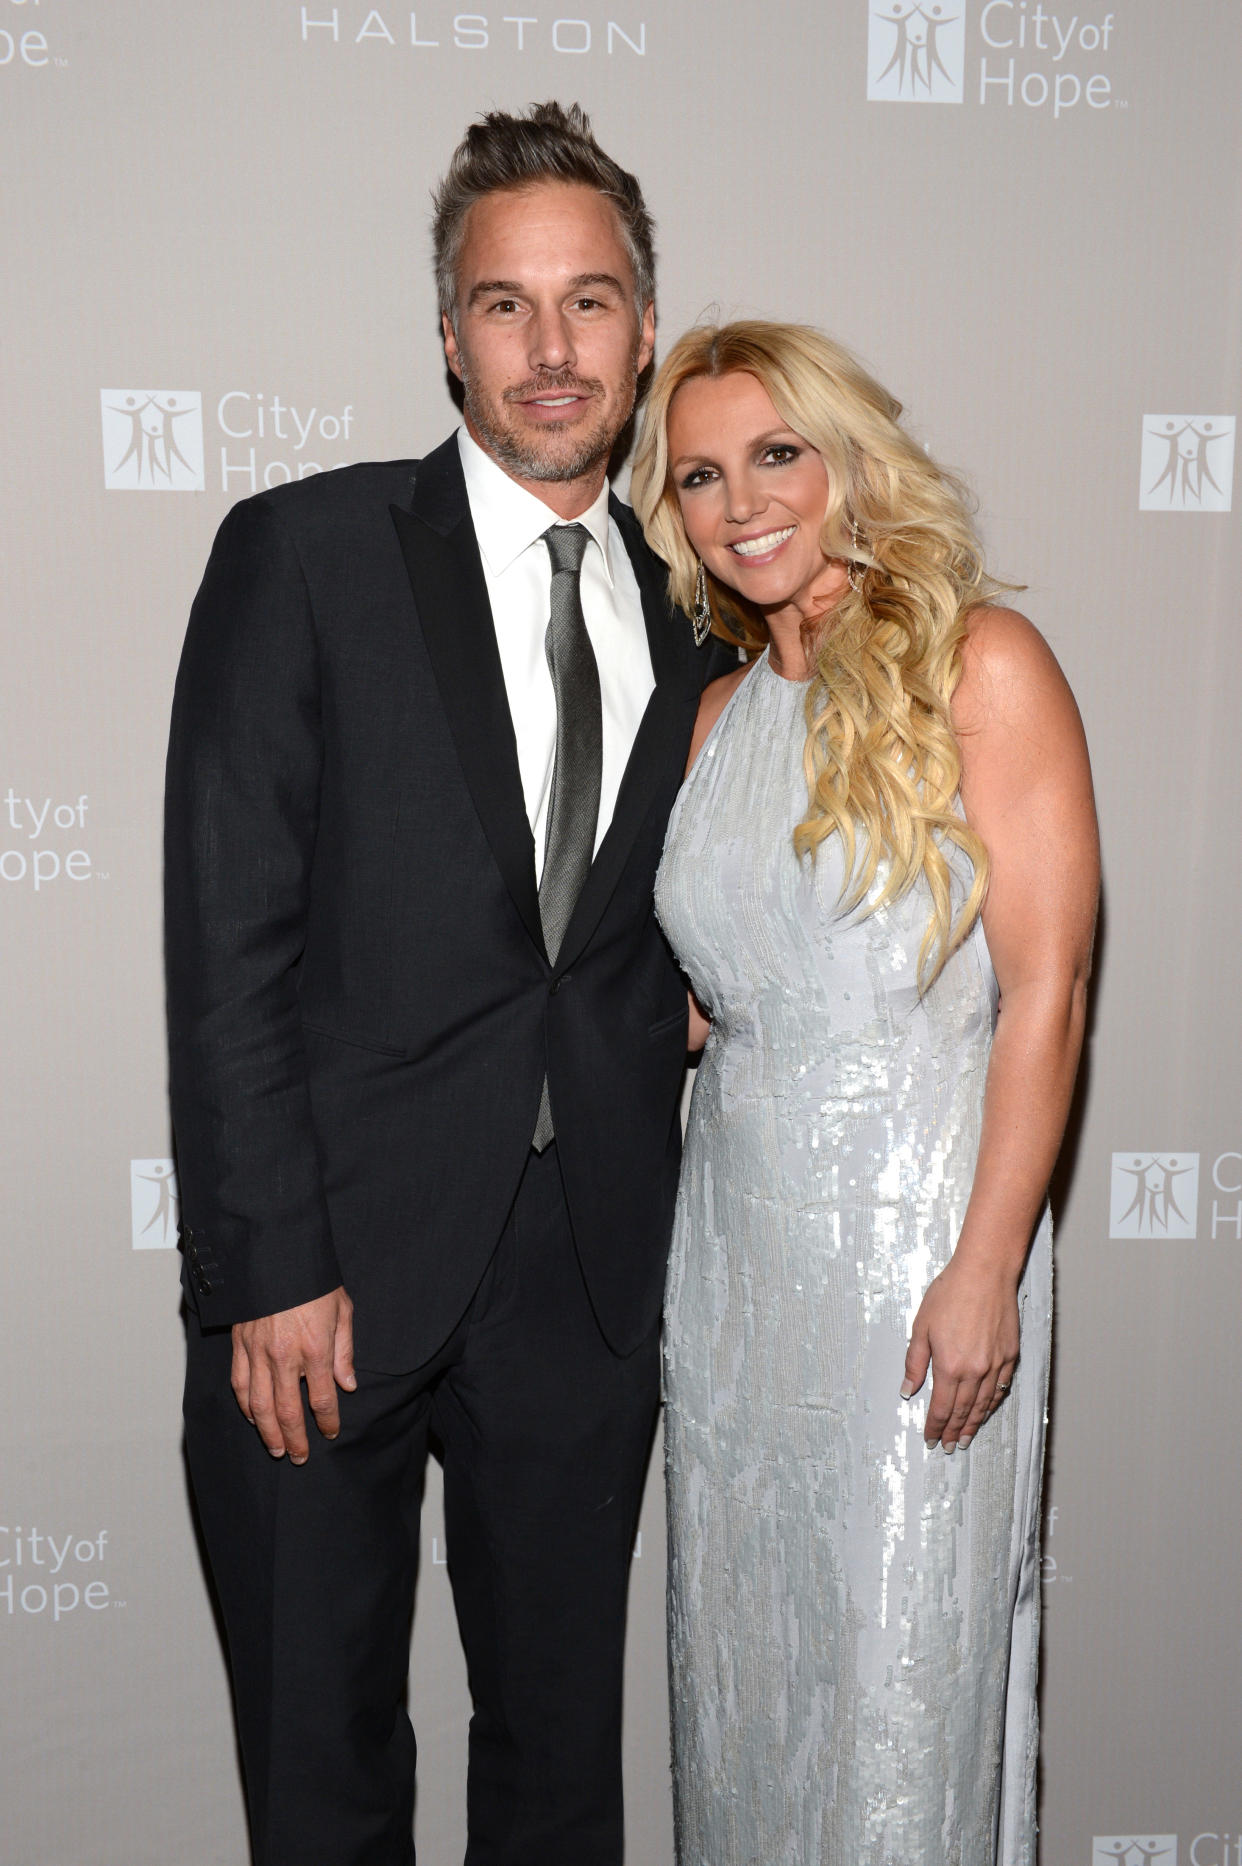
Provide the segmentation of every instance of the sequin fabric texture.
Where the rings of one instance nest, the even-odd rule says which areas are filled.
[[[924,1448],[926,1393],[900,1400],[908,1333],[927,1285],[952,1254],[970,1191],[998,990],[980,927],[920,1001],[914,972],[929,905],[922,888],[871,916],[840,911],[841,849],[832,837],[813,863],[795,857],[790,833],[804,812],[805,688],[780,677],[763,657],[729,702],[677,799],[656,888],[659,918],[714,1023],[694,1087],[670,1269],[664,1369],[670,1552],[669,1630],[678,1866],[1033,1866],[1035,1855],[1036,1676],[1039,1604],[1038,1532],[1051,1303],[1051,1234],[1045,1213],[1022,1281],[1022,1357],[1010,1396],[964,1452]]]

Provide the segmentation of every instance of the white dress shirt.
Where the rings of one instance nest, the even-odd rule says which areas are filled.
[[[525,806],[534,837],[537,875],[542,871],[555,751],[556,703],[545,651],[545,636],[550,616],[551,562],[542,534],[552,525],[566,522],[501,469],[462,427],[458,439],[470,509],[479,546],[516,742]],[[602,774],[595,851],[606,835],[637,730],[655,683],[637,582],[622,536],[608,513],[608,484],[578,520],[591,536],[582,564],[580,587],[583,616],[598,667],[602,707]]]

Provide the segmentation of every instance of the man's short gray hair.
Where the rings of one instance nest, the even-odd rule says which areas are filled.
[[[591,186],[614,204],[634,275],[636,305],[640,317],[654,296],[655,261],[652,224],[638,181],[602,150],[591,132],[589,117],[577,103],[565,107],[555,101],[532,105],[523,116],[491,111],[472,124],[455,152],[447,172],[434,195],[433,241],[439,309],[453,322],[457,312],[457,273],[469,209],[486,194],[557,181]]]

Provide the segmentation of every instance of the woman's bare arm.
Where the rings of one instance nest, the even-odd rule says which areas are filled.
[[[965,1221],[951,1261],[930,1286],[913,1327],[903,1392],[918,1390],[931,1362],[934,1385],[924,1435],[949,1450],[969,1440],[1003,1397],[1018,1357],[1017,1287],[1062,1137],[1081,1049],[1099,882],[1098,840],[1087,748],[1077,707],[1054,656],[1033,626],[1014,611],[990,608],[972,617],[953,712],[962,752],[963,812],[990,852],[990,881],[982,919],[1002,998],[987,1077],[980,1151]]]

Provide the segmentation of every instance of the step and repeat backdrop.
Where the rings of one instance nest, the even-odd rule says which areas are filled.
[[[357,459],[419,455],[454,426],[429,271],[428,192],[474,114],[552,96],[585,104],[606,147],[640,173],[659,226],[661,341],[711,311],[808,319],[853,346],[905,402],[914,431],[975,486],[991,560],[1054,646],[1078,695],[1093,748],[1105,852],[1105,898],[1087,1065],[1058,1185],[1058,1341],[1046,1513],[1042,1822],[1045,1866],[1242,1866],[1241,1494],[1236,1369],[1242,1298],[1242,1010],[1239,999],[1242,642],[1234,445],[1242,394],[1242,12],[1224,0],[782,0],[536,0],[537,16],[351,1],[0,0],[5,498],[0,773],[5,1248],[0,1256],[0,1633],[4,1861],[30,1866],[242,1866],[246,1852],[226,1675],[189,1509],[180,1446],[177,1191],[165,1099],[159,911],[161,782],[168,705],[185,619],[216,525],[238,498]],[[466,1702],[433,1468],[413,1639],[421,1861],[461,1860]],[[626,1738],[631,1866],[670,1866],[660,1487],[654,1475],[635,1552]]]

